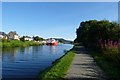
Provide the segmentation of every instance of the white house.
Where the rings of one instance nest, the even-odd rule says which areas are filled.
[[[29,41],[33,41],[33,38],[29,37],[30,36],[25,36],[24,40]]]
[[[20,40],[19,37],[19,35],[15,32],[17,31],[11,31],[7,34],[9,39],[12,40]]]
[[[3,39],[8,39],[7,33],[6,35],[4,32],[0,32],[0,38]]]

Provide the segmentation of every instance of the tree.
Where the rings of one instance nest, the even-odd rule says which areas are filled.
[[[95,20],[88,20],[90,21],[81,22],[79,27],[76,31],[77,37],[74,41],[74,42],[81,43],[81,42],[87,47],[92,47],[90,48],[94,47],[94,48],[99,46],[99,41],[100,39],[104,41],[105,40],[111,39],[112,40],[117,41],[120,37],[120,27],[117,23],[113,22],[109,22],[108,20],[103,20],[99,21]]]
[[[25,36],[24,36],[19,39],[24,42],[25,40]]]
[[[32,38],[36,41],[40,41],[44,40],[44,39],[38,36],[36,36]]]

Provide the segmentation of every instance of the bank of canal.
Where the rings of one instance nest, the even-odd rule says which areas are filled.
[[[52,62],[64,55],[66,50],[72,49],[73,45],[67,44],[60,44],[57,46],[49,46],[45,45],[41,46],[32,46],[23,48],[21,47],[11,48],[3,49],[2,52],[2,70],[3,70],[2,72],[3,80],[7,78],[27,78],[25,79],[29,78],[33,78],[33,79],[37,77],[39,73],[40,72],[46,68],[52,65]]]
[[[86,53],[86,51],[84,47],[82,46],[75,46],[62,57],[56,61],[55,62],[53,65],[46,69],[41,73],[40,72],[39,79],[40,80],[108,80],[108,78],[105,74],[104,71],[103,71],[99,68],[94,60],[90,55],[91,54]]]
[[[60,58],[56,60],[53,64],[53,65],[42,71],[42,73],[40,73],[38,77],[39,77],[39,80],[64,80],[65,74],[66,76],[67,71],[69,68],[73,60],[75,55],[79,49],[80,48],[76,46],[75,45],[72,49],[65,53],[67,54],[64,55]]]

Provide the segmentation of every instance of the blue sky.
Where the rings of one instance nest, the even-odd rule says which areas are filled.
[[[118,7],[118,18],[119,16],[118,21],[120,24],[120,2],[119,0]]]
[[[27,35],[32,36],[36,35],[40,36],[44,38],[56,37],[57,38],[64,38],[70,40],[74,40],[76,37],[76,30],[79,26],[80,22],[88,20],[94,20],[92,19],[101,20],[106,19],[112,21],[117,21],[118,19],[118,3],[116,2],[70,2],[63,2],[65,3],[59,2],[45,2],[47,3],[41,2],[3,2],[2,5],[2,31],[6,32],[7,33],[10,31],[17,31],[17,32],[20,36]]]

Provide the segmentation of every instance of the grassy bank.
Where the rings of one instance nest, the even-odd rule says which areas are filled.
[[[92,52],[92,55],[94,59],[101,68],[106,74],[110,79],[108,80],[120,80],[120,75],[119,77],[120,71],[120,69],[119,66],[120,68],[119,64],[117,64],[114,62],[108,59],[105,58],[107,57],[105,57],[100,53]]]
[[[14,47],[22,47],[29,46],[38,45],[42,45],[40,43],[31,41],[25,41],[25,42],[17,40],[11,40],[9,41],[5,41],[1,43],[1,45],[3,48]]]
[[[59,80],[63,79],[67,72],[68,68],[69,68],[72,61],[74,57],[76,52],[75,47],[69,51],[63,56],[59,59],[54,62],[52,66],[48,68],[41,73],[40,72],[39,79],[40,80]]]

